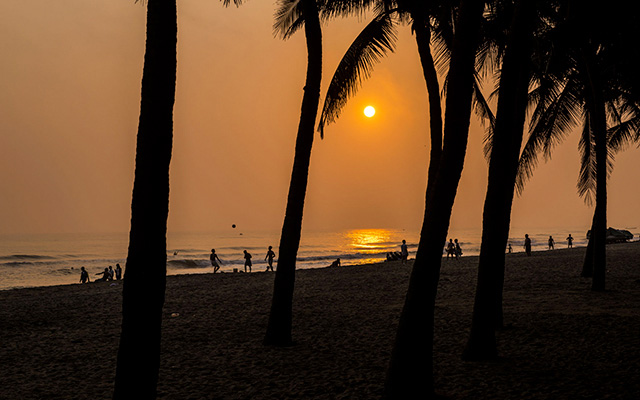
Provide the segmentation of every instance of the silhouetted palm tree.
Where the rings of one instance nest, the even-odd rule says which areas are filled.
[[[285,216],[281,236],[271,309],[264,344],[269,345],[286,346],[292,344],[292,307],[295,277],[296,259],[300,241],[304,203],[306,192],[310,159],[314,135],[315,124],[319,100],[322,69],[322,34],[318,8],[316,0],[280,0],[274,29],[287,39],[304,24],[308,58],[306,78],[296,142],[293,168],[290,183]]]
[[[155,399],[160,359],[161,324],[166,284],[166,237],[169,197],[169,168],[172,151],[173,123],[176,77],[177,12],[175,0],[147,0],[147,26],[146,47],[142,80],[140,113],[137,137],[136,162],[132,201],[130,238],[123,286],[122,329],[118,354],[114,393],[114,399]]]
[[[462,0],[460,4],[451,52],[444,122],[444,144],[431,194],[428,198],[419,245],[411,275],[407,294],[402,312],[386,379],[384,397],[391,399],[418,398],[429,398],[434,396],[433,367],[433,339],[435,300],[442,258],[442,245],[446,240],[452,208],[463,167],[468,136],[475,71],[474,63],[484,7],[484,2]]]
[[[513,15],[501,68],[497,114],[492,131],[487,193],[484,204],[482,240],[479,261],[477,287],[470,336],[462,357],[467,360],[489,359],[498,356],[494,330],[502,325],[502,292],[504,277],[505,248],[508,240],[511,211],[527,106],[528,90],[531,77],[531,55],[533,46],[534,24],[538,18],[534,0],[517,0],[514,6]]]
[[[434,182],[438,163],[442,150],[442,112],[439,80],[436,64],[431,49],[431,40],[437,46],[440,65],[443,69],[448,59],[451,25],[451,7],[445,2],[406,0],[382,0],[376,4],[376,15],[352,43],[336,70],[328,88],[318,128],[323,135],[325,125],[332,123],[338,118],[349,97],[355,95],[362,80],[370,77],[373,67],[388,51],[394,52],[397,20],[410,23],[412,30],[415,34],[421,64],[429,98],[429,114],[431,147],[428,174],[428,182]],[[431,186],[427,185],[427,196],[428,198]]]
[[[531,133],[521,156],[518,189],[522,190],[526,179],[530,177],[537,161],[537,154],[542,152],[549,158],[553,147],[565,137],[570,129],[581,123],[583,127],[580,140],[581,168],[578,184],[579,193],[589,202],[594,200],[596,204],[591,232],[592,243],[585,259],[583,275],[588,275],[593,271],[592,290],[605,290],[606,250],[606,223],[607,193],[606,186],[607,176],[611,168],[610,150],[607,137],[608,127],[607,119],[619,114],[624,86],[618,84],[621,80],[629,81],[628,71],[624,74],[616,67],[625,57],[619,49],[621,39],[638,25],[630,23],[628,15],[637,18],[637,14],[629,11],[627,2],[611,2],[604,8],[583,4],[578,6],[570,1],[566,18],[558,24],[558,33],[553,43],[553,50],[545,70],[539,80],[539,87],[531,93],[537,108],[533,112]]]

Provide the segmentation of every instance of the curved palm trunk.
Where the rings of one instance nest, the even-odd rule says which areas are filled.
[[[596,204],[591,235],[593,239],[593,271],[592,290],[600,291],[605,290],[606,252],[607,206],[607,161],[608,157],[607,140],[606,109],[602,85],[597,74],[595,63],[587,57],[585,62],[591,99],[587,104],[593,108],[589,111],[593,133],[596,164]]]
[[[114,399],[155,399],[160,359],[161,322],[166,282],[166,233],[169,198],[169,168],[172,150],[173,108],[175,102],[177,26],[176,0],[148,0],[147,11],[147,33],[145,57],[142,81],[141,104],[138,130],[135,177],[132,198],[131,228],[123,291],[123,318],[115,382]]]
[[[427,201],[432,192],[432,188],[437,172],[438,166],[442,152],[442,111],[440,99],[440,90],[437,72],[435,66],[430,47],[430,29],[427,21],[425,21],[417,15],[412,15],[414,22],[413,26],[416,36],[416,41],[417,45],[424,77],[427,88],[429,104],[430,132],[430,139],[431,145],[427,187],[426,194]]]
[[[303,11],[305,22],[305,31],[308,55],[308,66],[296,143],[294,162],[288,196],[286,211],[281,236],[272,302],[268,325],[264,340],[265,345],[287,346],[292,344],[292,307],[295,277],[296,258],[300,241],[304,203],[306,192],[309,166],[314,134],[314,129],[320,94],[320,88],[322,65],[322,35],[317,6],[315,0],[303,0]]]
[[[389,399],[428,398],[434,396],[433,369],[433,340],[435,299],[440,272],[443,244],[446,239],[451,212],[464,163],[470,119],[476,40],[483,12],[484,1],[461,1],[457,32],[454,39],[449,74],[449,83],[445,117],[444,145],[431,195],[427,202],[419,246],[412,272],[386,379],[384,397]]]
[[[581,273],[581,277],[593,277],[593,257],[594,251],[593,253],[594,234],[593,234],[596,221],[596,216],[594,210],[594,216],[592,222],[591,229],[591,233],[588,242],[582,269]]]
[[[526,114],[528,87],[530,79],[530,65],[528,61],[532,42],[533,10],[533,0],[522,0],[517,3],[511,27],[511,32],[503,63],[497,113],[489,168],[488,183],[483,215],[483,230],[478,270],[478,276],[471,331],[463,355],[464,360],[477,360],[497,358],[497,347],[495,337],[495,329],[503,326],[502,298],[505,264],[505,249],[507,244],[518,163]]]

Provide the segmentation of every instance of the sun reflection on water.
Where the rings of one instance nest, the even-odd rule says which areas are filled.
[[[392,232],[385,229],[360,229],[356,230],[352,230],[346,233],[346,237],[348,238],[350,247],[355,250],[361,253],[377,253],[384,250],[393,245],[391,242]]]

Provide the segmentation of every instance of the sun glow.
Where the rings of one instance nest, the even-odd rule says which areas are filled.
[[[373,117],[375,115],[376,111],[374,107],[372,106],[366,106],[364,110],[364,115],[369,118]]]

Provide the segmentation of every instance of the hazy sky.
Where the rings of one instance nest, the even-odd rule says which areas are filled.
[[[145,8],[131,0],[2,0],[0,8],[0,233],[128,232],[145,31]],[[306,52],[302,31],[286,42],[272,34],[273,2],[252,0],[239,8],[225,8],[216,0],[179,0],[178,72],[171,182],[169,229],[175,231],[204,231],[224,229],[235,223],[244,230],[278,230],[282,225],[306,66]],[[314,142],[304,222],[305,229],[368,228],[418,229],[422,220],[429,148],[427,98],[414,40],[407,27],[401,27],[397,51],[377,66],[373,76],[350,102],[337,123],[326,128],[325,139]],[[588,227],[593,211],[576,195],[575,182],[578,174],[577,135],[573,134],[557,149],[551,162],[541,164],[522,196],[514,201],[513,227]],[[482,154],[482,129],[474,117],[465,166],[452,218],[452,229],[480,228],[487,166]],[[618,156],[609,189],[609,226],[632,228],[640,224],[638,204],[640,152],[635,147]],[[331,21],[324,25],[323,91],[343,53],[368,18]],[[375,117],[367,119],[361,111],[368,104],[377,108]]]

